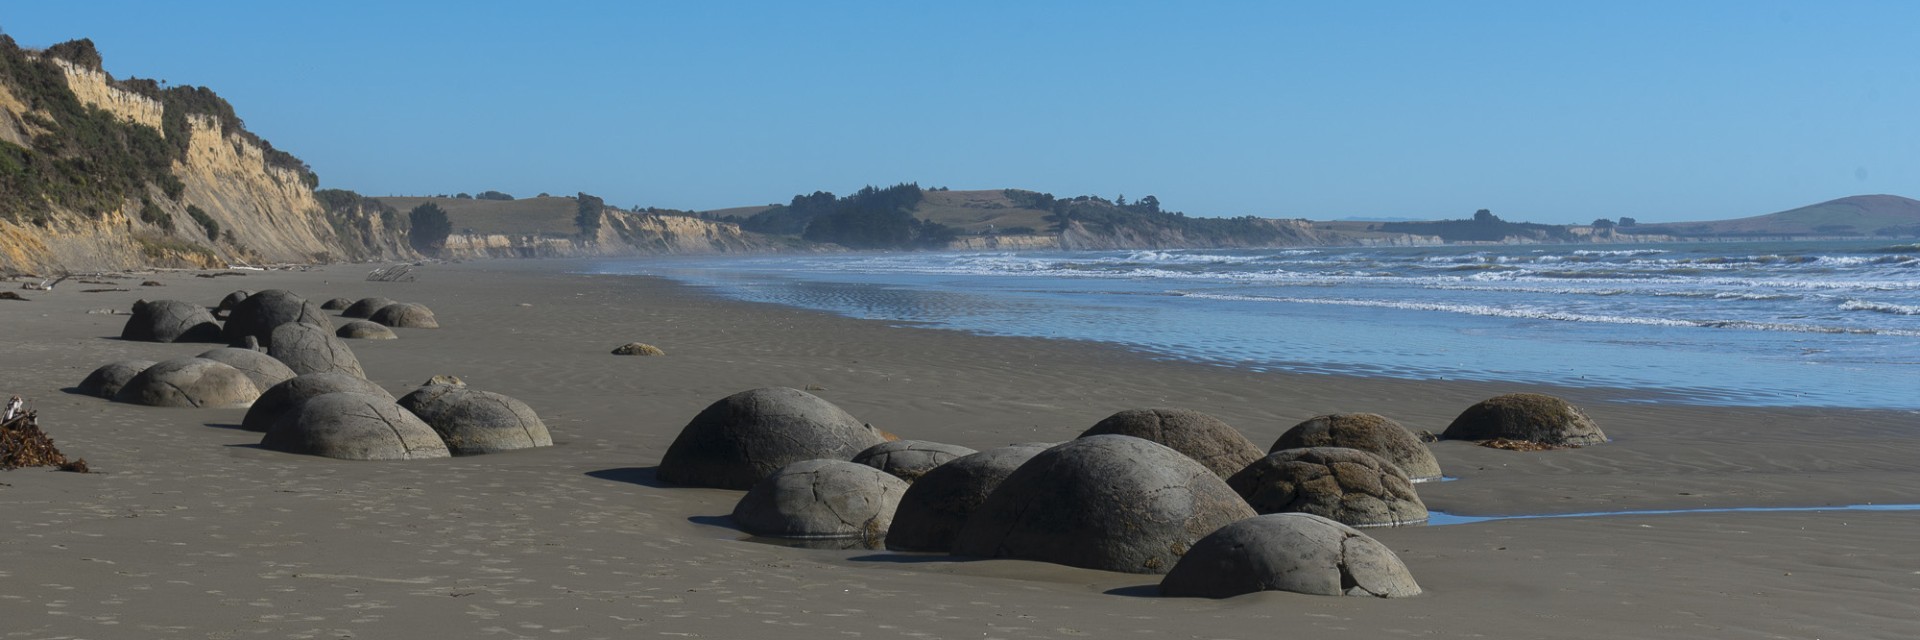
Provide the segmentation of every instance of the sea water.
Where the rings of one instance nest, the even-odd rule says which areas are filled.
[[[1271,371],[1433,380],[1450,379],[1591,387],[1625,400],[1745,405],[1920,408],[1920,244],[1883,241],[1636,245],[1533,245],[1022,253],[997,252],[846,254],[625,261],[595,264],[594,273],[659,275],[707,288],[727,297],[826,311],[853,317],[989,334],[1097,341],[1121,345],[1160,357]]]

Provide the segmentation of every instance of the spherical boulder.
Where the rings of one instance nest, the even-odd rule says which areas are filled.
[[[430,309],[418,303],[394,303],[376,311],[367,319],[389,327],[430,329],[439,327],[436,318]]]
[[[1199,541],[1164,578],[1159,586],[1163,596],[1225,598],[1262,591],[1283,591],[1319,595],[1341,595],[1391,598],[1416,596],[1422,591],[1404,564],[1389,548],[1358,530],[1315,515],[1292,513],[1263,515],[1230,524]]]
[[[612,355],[645,356],[660,356],[665,355],[664,351],[652,345],[638,342],[632,342],[618,347],[612,351]]]
[[[1428,519],[1428,511],[1414,490],[1404,471],[1375,455],[1361,450],[1334,447],[1283,450],[1270,454],[1228,479],[1227,483],[1259,513],[1303,512],[1322,516],[1353,526],[1393,526],[1423,522]]]
[[[376,396],[391,401],[395,400],[385,389],[361,377],[339,372],[320,372],[301,375],[272,386],[266,390],[255,400],[242,420],[241,427],[248,431],[265,432],[287,411],[308,399],[321,395],[338,392],[352,392]]]
[[[736,505],[731,518],[743,531],[760,536],[800,538],[862,538],[876,543],[884,537],[902,495],[908,488],[907,482],[872,467],[841,460],[807,460],[793,463],[781,468],[754,485]]]
[[[383,297],[367,297],[350,304],[341,314],[342,317],[351,318],[368,318],[375,312],[382,308],[396,303],[397,301]]]
[[[551,446],[553,442],[547,427],[526,404],[516,399],[496,393],[449,385],[430,385],[418,389],[399,399],[398,403],[430,426],[446,444],[450,452],[456,455],[469,455],[546,446]]]
[[[92,372],[77,385],[78,392],[102,398],[113,399],[126,384],[140,373],[155,363],[147,360],[124,360],[103,365]]]
[[[1152,441],[1172,448],[1199,462],[1222,478],[1230,476],[1264,455],[1256,445],[1235,429],[1217,418],[1201,412],[1182,409],[1150,408],[1123,410],[1101,421],[1083,433],[1080,437],[1105,434],[1127,435]]]
[[[886,548],[898,551],[946,552],[951,549],[954,538],[967,520],[1001,482],[1017,468],[1052,445],[1011,445],[990,449],[958,458],[934,468],[913,482],[901,499],[885,541]]]
[[[264,435],[261,444],[264,448],[286,452],[355,460],[382,460],[443,458],[451,456],[445,445],[430,427],[391,400],[377,395],[349,392],[333,392],[312,397],[283,413]]]
[[[886,472],[910,483],[914,482],[930,470],[957,458],[975,453],[973,449],[956,445],[914,440],[897,440],[877,444],[855,455],[851,462],[867,465]]]
[[[1108,434],[1083,437],[1040,453],[1009,475],[972,515],[954,540],[953,553],[962,556],[1035,560],[1085,568],[1136,573],[1165,573],[1198,539],[1231,522],[1256,515],[1254,511],[1213,472],[1192,459],[1164,445],[1131,436]]]
[[[259,396],[259,387],[243,372],[222,362],[200,358],[178,358],[157,363],[145,369],[126,382],[114,397],[116,401],[150,406],[216,408],[245,407]]]
[[[1608,439],[1595,423],[1578,408],[1562,399],[1549,395],[1529,393],[1519,393],[1498,396],[1473,405],[1457,417],[1442,434],[1443,439],[1480,440],[1508,439],[1555,447],[1575,447],[1604,443]]]
[[[329,330],[313,325],[295,322],[281,324],[272,330],[267,354],[283,363],[296,374],[304,374],[330,371],[365,377],[364,370],[349,347]]]
[[[336,337],[351,339],[364,339],[385,340],[396,339],[397,335],[386,326],[364,320],[353,320],[343,324],[335,333]]]
[[[263,352],[250,349],[223,347],[201,353],[197,357],[221,362],[241,371],[254,382],[257,389],[265,389],[298,375],[283,362]]]
[[[137,301],[133,306],[132,314],[123,328],[121,338],[125,340],[167,343],[180,342],[221,342],[221,327],[205,307],[178,300]]]
[[[336,311],[340,311],[344,310],[352,305],[354,301],[346,298],[340,298],[336,297],[328,300],[320,305],[321,310]]]
[[[1394,420],[1372,413],[1344,413],[1318,416],[1300,423],[1282,434],[1268,451],[1315,447],[1340,447],[1356,449],[1375,454],[1399,467],[1416,483],[1440,480],[1442,475],[1439,465],[1429,449],[1410,431]]]
[[[229,315],[233,308],[252,294],[250,290],[236,290],[226,295],[217,305],[215,309],[215,313],[216,317],[225,317]]]
[[[848,460],[867,448],[885,441],[878,430],[856,419],[828,401],[796,389],[779,387],[756,389],[735,394],[709,405],[689,422],[666,451],[658,469],[659,479],[676,485],[746,490],[768,475],[790,463],[813,459]]]
[[[283,323],[294,322],[313,324],[331,332],[332,324],[327,314],[315,304],[287,291],[274,289],[261,291],[251,295],[234,306],[222,334],[224,340],[231,345],[241,344],[247,336],[255,337],[264,346],[271,347],[271,331]]]

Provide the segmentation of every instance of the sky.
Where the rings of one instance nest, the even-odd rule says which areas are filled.
[[[1156,196],[1166,208],[1204,216],[1462,218],[1483,207],[1507,219],[1571,224],[1626,215],[1644,221],[1703,220],[1763,214],[1855,194],[1920,194],[1920,2],[1039,2],[454,2],[21,2],[0,6],[0,29],[28,48],[91,37],[111,74],[210,87],[231,102],[252,131],[309,162],[326,186],[377,196],[502,191],[518,196],[585,191],[620,206],[708,209],[785,202],[795,194],[907,182],[961,189],[1023,188],[1061,195]]]

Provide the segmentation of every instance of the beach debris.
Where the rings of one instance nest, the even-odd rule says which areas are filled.
[[[916,480],[902,497],[885,540],[886,548],[899,551],[924,552],[949,552],[959,531],[968,519],[1008,475],[1049,446],[1024,444],[995,448],[958,458],[930,470]]]
[[[354,302],[346,307],[341,313],[341,317],[364,319],[370,317],[375,312],[384,307],[397,303],[397,301],[383,297],[367,297]]]
[[[352,305],[354,301],[346,298],[338,297],[328,300],[320,305],[322,310],[337,311],[343,310]]]
[[[797,462],[784,466],[754,485],[737,503],[731,514],[734,523],[748,533],[762,536],[818,539],[833,538],[859,538],[871,548],[878,548],[883,541],[901,497],[909,487],[905,481],[871,467],[842,460],[816,459]]]
[[[130,317],[124,325],[120,336],[123,340],[166,343],[183,342],[220,342],[222,329],[211,313],[202,306],[179,300],[141,300],[134,303]]]
[[[633,356],[661,356],[666,354],[660,349],[652,345],[638,342],[631,342],[616,348],[612,352],[613,355]]]
[[[427,306],[417,303],[394,303],[381,308],[367,318],[372,321],[389,327],[431,329],[440,327],[433,313]]]
[[[412,282],[416,280],[412,271],[415,264],[399,264],[375,269],[367,274],[365,280],[372,282]]]
[[[95,288],[93,289],[84,289],[80,292],[87,293],[120,292],[132,291],[130,289],[110,288]]]
[[[72,277],[71,274],[63,274],[57,277],[42,279],[39,283],[31,282],[23,283],[21,289],[26,290],[52,291],[56,285]]]
[[[1343,413],[1317,416],[1300,423],[1282,434],[1268,451],[1275,452],[1287,449],[1317,447],[1341,447],[1357,449],[1379,456],[1403,470],[1414,483],[1436,481],[1443,476],[1440,466],[1430,450],[1422,444],[1422,439],[1394,420],[1375,413]]]
[[[29,299],[22,296],[17,293],[10,291],[0,291],[0,300],[28,301]]]
[[[125,385],[140,373],[156,363],[152,360],[122,360],[103,365],[92,372],[77,385],[77,389],[84,394],[102,398],[113,399]]]
[[[113,399],[119,402],[164,407],[245,407],[259,395],[259,386],[243,372],[224,363],[197,357],[188,357],[159,362],[145,369],[128,381]]]
[[[1163,596],[1225,598],[1261,591],[1283,591],[1319,595],[1395,598],[1416,596],[1422,591],[1402,561],[1389,548],[1354,528],[1311,514],[1289,513],[1264,515],[1230,524],[1198,541],[1159,584]]]
[[[152,280],[148,280],[142,282],[139,286],[148,287],[162,287],[167,285],[160,282]]]
[[[202,353],[196,357],[224,363],[240,371],[256,384],[257,389],[265,389],[296,376],[296,372],[279,360],[257,349],[232,347],[215,348]]]
[[[794,462],[813,459],[849,460],[856,454],[886,440],[872,426],[863,423],[830,402],[802,391],[783,387],[753,389],[723,398],[701,411],[682,430],[664,454],[657,473],[660,480],[682,486],[733,489],[748,489],[780,468]]]
[[[465,382],[457,376],[446,374],[441,374],[430,377],[423,386],[446,385],[461,387],[467,386]]]
[[[1569,448],[1604,443],[1608,439],[1595,423],[1578,408],[1558,397],[1534,393],[1518,393],[1498,396],[1473,405],[1457,417],[1442,434],[1444,439],[1483,441],[1502,439],[1535,443],[1551,448]]]
[[[361,377],[365,377],[365,372],[350,348],[330,330],[304,323],[290,322],[275,327],[271,334],[273,339],[268,347],[267,354],[283,363],[297,375],[327,371],[335,371]]]
[[[255,336],[264,345],[270,348],[272,344],[272,331],[281,324],[295,322],[316,325],[331,334],[333,326],[329,316],[314,303],[285,290],[271,289],[253,293],[233,306],[223,330],[223,339],[229,344],[239,344],[244,336]]]
[[[76,281],[81,284],[87,284],[107,286],[117,286],[121,283],[114,281],[97,280],[85,279]]]
[[[1531,441],[1502,438],[1496,438],[1477,443],[1479,446],[1496,449],[1515,451],[1532,452],[1552,450],[1561,447]]]
[[[258,397],[249,408],[241,423],[241,429],[264,433],[286,412],[308,399],[329,393],[350,392],[366,394],[381,397],[393,402],[394,397],[383,388],[360,377],[338,372],[321,372],[301,375],[271,386]]]
[[[195,274],[196,277],[209,279],[227,276],[244,276],[249,274],[236,271],[220,271],[216,272]]]
[[[517,399],[497,393],[450,385],[430,385],[418,389],[400,398],[397,403],[418,417],[436,432],[453,455],[473,455],[553,445],[548,428],[528,405]]]
[[[911,483],[933,469],[954,459],[976,453],[974,449],[960,446],[919,440],[895,440],[874,445],[854,456],[852,462],[873,467]]]
[[[390,399],[377,395],[349,392],[335,392],[312,397],[283,413],[262,437],[261,446],[275,451],[356,460],[387,460],[445,458],[451,455],[444,443],[428,425]]]
[[[1127,435],[1144,439],[1173,448],[1205,466],[1223,479],[1232,475],[1264,455],[1262,450],[1238,431],[1220,419],[1202,412],[1183,409],[1147,408],[1125,410],[1114,414],[1081,433],[1079,437],[1107,434]]]
[[[1427,521],[1429,514],[1405,472],[1394,464],[1366,451],[1337,447],[1284,449],[1270,454],[1228,479],[1227,483],[1259,513],[1311,513],[1355,527],[1407,525]]]
[[[1198,539],[1232,522],[1255,516],[1253,509],[1208,468],[1170,447],[1131,436],[1110,434],[1082,437],[1043,451],[1009,475],[968,520],[955,539],[951,553],[962,556],[1032,560],[1093,569],[1137,573],[1166,573]]]
[[[58,470],[81,473],[90,473],[90,468],[84,459],[68,459],[55,445],[53,441],[37,424],[37,411],[25,408],[24,400],[17,396],[12,396],[7,402],[4,412],[0,412],[0,470],[11,470],[29,467],[54,467]]]
[[[386,326],[366,320],[352,320],[343,324],[335,333],[336,337],[352,339],[370,339],[381,340],[396,339],[397,335]]]

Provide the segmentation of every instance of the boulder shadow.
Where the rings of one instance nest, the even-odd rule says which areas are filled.
[[[658,466],[655,467],[627,467],[607,469],[585,472],[587,476],[599,479],[634,484],[654,488],[673,488],[677,486],[658,479]]]
[[[690,523],[724,528],[736,531],[741,531],[734,523],[730,516],[697,515],[686,518]]]
[[[964,563],[978,561],[982,558],[959,556],[935,552],[901,552],[887,551],[880,553],[850,557],[849,561],[858,562],[900,564]]]
[[[232,430],[243,431],[247,431],[240,423],[213,423],[202,423],[206,426],[212,428]]]
[[[1160,588],[1158,583],[1115,588],[1102,592],[1107,595],[1142,598],[1163,598]]]

